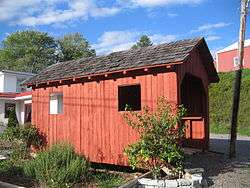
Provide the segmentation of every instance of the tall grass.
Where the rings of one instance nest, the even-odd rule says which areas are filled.
[[[212,84],[209,89],[209,100],[210,110],[209,108],[210,116],[210,127],[211,132],[216,133],[229,133],[230,127],[230,122],[232,105],[233,89],[234,80],[235,76],[234,72],[227,73],[219,73],[220,83]],[[247,135],[250,136],[250,69],[243,71],[241,90],[240,103],[239,113],[238,120],[238,132],[243,135]]]

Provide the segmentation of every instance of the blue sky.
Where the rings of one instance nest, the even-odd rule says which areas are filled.
[[[78,32],[82,33],[89,41],[92,47],[96,49],[98,54],[105,54],[110,52],[128,49],[135,43],[142,34],[147,34],[155,44],[163,43],[185,38],[190,38],[198,36],[204,36],[212,53],[225,47],[238,40],[240,0],[105,0],[7,0],[0,0],[0,40],[2,40],[10,33],[18,30],[31,29],[47,32],[51,35],[57,38],[62,36],[67,33]],[[250,33],[247,29],[246,38],[250,38]],[[246,26],[249,27],[249,21]]]

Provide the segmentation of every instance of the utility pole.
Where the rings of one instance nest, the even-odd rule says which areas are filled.
[[[233,103],[231,119],[231,135],[229,153],[229,158],[233,158],[236,157],[236,149],[237,129],[237,125],[238,113],[240,98],[240,93],[241,83],[243,63],[244,51],[245,32],[246,30],[246,19],[248,6],[249,0],[241,0],[241,9],[239,37],[238,48],[238,60],[239,62],[236,69],[235,74],[234,92],[233,95]]]

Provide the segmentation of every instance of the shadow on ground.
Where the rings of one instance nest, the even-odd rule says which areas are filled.
[[[210,187],[233,188],[239,188],[250,187],[250,137],[239,138],[237,141],[237,158],[230,160],[228,157],[228,151],[229,141],[226,135],[220,136],[222,135],[212,135],[210,141],[210,151],[202,152],[195,153],[192,155],[187,156],[186,163],[186,168],[200,168],[200,167],[204,168],[204,175],[207,180]]]

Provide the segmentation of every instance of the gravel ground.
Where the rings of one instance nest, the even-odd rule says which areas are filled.
[[[201,167],[205,169],[204,175],[208,182],[209,187],[224,188],[250,188],[250,137],[246,137],[238,136],[237,145],[237,155],[236,159],[230,160],[228,158],[228,152],[229,140],[228,142],[229,135],[220,135],[210,134],[210,151],[206,152],[199,152],[194,154],[188,158],[186,164],[187,168],[191,167],[193,168],[197,168]]]

